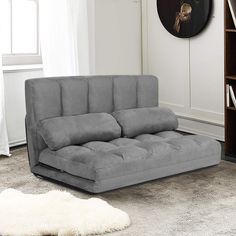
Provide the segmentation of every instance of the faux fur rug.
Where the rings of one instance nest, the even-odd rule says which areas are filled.
[[[106,202],[97,198],[92,198],[87,200],[79,199],[70,194],[70,193],[58,191],[51,191],[45,194],[34,195],[30,194],[24,194],[18,191],[12,189],[8,189],[0,193],[0,235],[15,236],[33,236],[50,235],[69,236],[88,235],[101,234],[124,229],[130,225],[130,218],[126,213],[118,209],[114,208]]]

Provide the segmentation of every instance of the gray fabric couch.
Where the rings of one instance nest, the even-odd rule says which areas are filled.
[[[150,76],[96,76],[84,77],[45,78],[27,80],[25,84],[26,102],[26,126],[29,162],[32,173],[38,176],[57,181],[94,193],[102,192],[147,181],[218,164],[221,158],[221,148],[218,142],[207,137],[196,135],[182,135],[175,131],[178,125],[177,119],[173,112],[168,109],[158,107],[158,81],[156,77]]]

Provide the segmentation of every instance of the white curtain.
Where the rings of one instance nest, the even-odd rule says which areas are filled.
[[[10,156],[9,149],[8,139],[6,123],[5,112],[5,108],[4,89],[4,82],[2,64],[2,51],[3,45],[2,38],[0,37],[0,155],[3,155]],[[2,1],[0,0],[0,34],[1,35],[3,34],[3,24],[5,23],[3,20],[2,16],[4,15],[2,11],[4,11],[4,7],[1,5],[2,3]]]
[[[88,23],[88,15],[87,0],[39,0],[40,24],[40,39],[44,73],[45,76],[83,75],[90,74],[89,57]]]
[[[5,109],[4,92],[4,84],[2,66],[2,56],[0,52],[0,155],[4,155],[8,156],[10,155],[9,151],[8,138],[6,125],[5,114]]]

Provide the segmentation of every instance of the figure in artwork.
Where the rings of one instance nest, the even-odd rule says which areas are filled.
[[[179,33],[181,28],[181,24],[186,23],[188,23],[191,19],[192,8],[190,4],[186,3],[183,3],[181,0],[182,4],[181,2],[180,12],[178,12],[176,13],[176,17],[174,25],[174,30],[178,33]]]

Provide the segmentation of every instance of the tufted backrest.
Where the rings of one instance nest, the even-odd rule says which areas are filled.
[[[156,77],[152,76],[79,76],[75,77],[67,77],[45,78],[27,80],[25,84],[26,104],[26,121],[27,141],[31,168],[38,164],[38,157],[40,153],[46,146],[42,138],[37,131],[37,125],[39,120],[55,117],[62,116],[81,115],[79,114],[106,112],[110,113],[117,110],[126,109],[158,106],[158,81]]]

